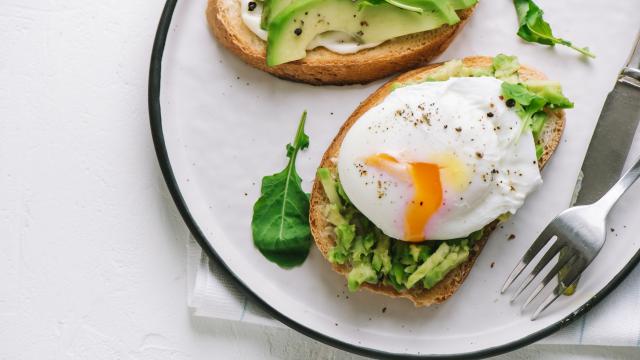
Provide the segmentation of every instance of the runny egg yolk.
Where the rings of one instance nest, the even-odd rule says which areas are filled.
[[[406,208],[405,221],[405,240],[411,242],[417,242],[425,240],[425,234],[424,229],[432,215],[435,214],[441,205],[443,196],[440,175],[440,167],[436,164],[423,162],[403,163],[399,162],[396,158],[387,154],[377,154],[367,158],[365,163],[401,180],[411,182],[415,190],[413,198]]]

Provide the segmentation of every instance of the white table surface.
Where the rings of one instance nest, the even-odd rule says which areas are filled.
[[[149,130],[147,110],[147,75],[152,40],[164,0],[29,0],[1,0],[0,11],[0,359],[308,359],[351,359],[360,358],[326,346],[292,331],[191,317],[186,305],[186,229],[168,195],[156,161]],[[510,359],[564,358],[571,359],[630,359],[640,357],[640,351],[635,348],[532,346],[499,358]]]

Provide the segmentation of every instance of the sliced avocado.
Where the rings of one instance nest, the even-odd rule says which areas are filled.
[[[343,216],[340,211],[340,207],[336,204],[329,204],[324,207],[324,213],[328,221],[335,226],[337,226],[348,223],[347,222],[347,221]]]
[[[442,243],[434,253],[409,276],[406,283],[406,287],[410,288],[416,283],[426,276],[430,272],[438,265],[443,261],[450,251],[450,247],[446,243]]]
[[[272,19],[281,11],[291,4],[295,0],[265,0],[263,4],[263,8],[261,16],[261,23],[260,25],[263,30],[268,30],[268,26]]]
[[[536,113],[532,116],[531,127],[534,139],[539,139],[541,133],[545,123],[546,123],[548,117],[546,113],[542,111]]]
[[[442,280],[449,272],[468,259],[469,251],[467,247],[460,247],[458,248],[454,248],[445,258],[441,263],[434,267],[431,271],[427,272],[423,280],[423,286],[427,289],[429,289]]]
[[[503,54],[499,54],[493,58],[492,65],[494,72],[494,76],[498,79],[514,83],[517,83],[519,79],[518,73],[520,66],[517,56],[510,56]]]
[[[343,206],[341,200],[337,190],[336,183],[333,178],[329,169],[325,168],[319,168],[317,171],[317,175],[320,180],[323,187],[325,193],[329,200],[331,204],[335,204],[339,207]]]
[[[418,12],[429,11],[437,11],[444,15],[449,24],[454,24],[460,21],[455,11],[468,8],[476,4],[478,0],[384,0],[388,3],[400,8],[418,10]],[[264,0],[261,21],[261,29],[267,30],[272,19],[281,11],[291,4],[294,0]],[[378,5],[384,1],[380,1],[363,0],[357,1],[359,6],[369,4]]]
[[[360,7],[357,2],[350,0],[296,0],[276,15],[268,25],[267,64],[272,66],[304,58],[308,44],[318,35],[328,31],[339,31],[347,33],[364,43],[372,43],[381,42],[404,35],[436,29],[447,23],[447,19],[438,12],[427,12],[419,13],[402,9],[387,3]]]
[[[544,80],[530,80],[524,83],[524,84],[527,89],[535,94],[544,98],[550,107],[565,108],[572,108],[574,104],[564,96],[560,83],[554,81]]]
[[[417,262],[422,251],[422,247],[418,245],[410,244],[409,247],[409,252],[415,263],[416,262]]]

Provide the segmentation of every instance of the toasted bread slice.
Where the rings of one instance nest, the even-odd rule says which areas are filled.
[[[334,53],[324,48],[317,48],[309,51],[304,59],[271,67],[266,65],[266,43],[246,27],[241,17],[241,5],[239,0],[209,0],[206,15],[215,36],[223,45],[250,65],[279,77],[291,80],[317,85],[331,84],[338,85],[365,83],[380,79],[395,73],[408,70],[425,64],[445,50],[473,12],[473,8],[457,12],[462,21],[453,26],[444,26],[434,30],[405,36],[390,40],[376,47],[345,55]]]
[[[485,227],[484,236],[474,244],[469,259],[451,272],[440,282],[431,289],[415,288],[402,292],[398,292],[391,286],[364,283],[362,287],[388,296],[406,298],[410,300],[418,307],[441,303],[451,296],[461,285],[469,273],[473,265],[491,233],[499,222],[495,221]],[[393,89],[394,83],[405,83],[422,78],[441,65],[437,64],[412,71],[396,78],[385,84],[364,101],[345,122],[323,156],[320,167],[329,168],[333,173],[337,172],[335,160],[338,156],[343,139],[353,124],[367,111],[381,102]],[[330,249],[336,244],[331,233],[332,228],[323,214],[322,208],[329,202],[320,182],[317,178],[314,183],[311,198],[310,217],[311,231],[316,244],[326,259]],[[564,110],[549,112],[549,117],[541,136],[541,140],[544,144],[544,152],[539,162],[540,167],[544,166],[558,145],[563,131],[565,120]],[[463,59],[463,63],[467,66],[480,67],[491,67],[493,58],[487,57],[471,57]],[[543,74],[529,67],[522,66],[519,71],[521,80],[542,80],[546,78]],[[346,276],[350,270],[349,266],[332,264],[333,269]]]

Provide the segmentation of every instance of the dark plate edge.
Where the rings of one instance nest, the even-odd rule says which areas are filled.
[[[324,335],[302,325],[282,314],[261,299],[236,276],[212,247],[194,220],[182,195],[173,172],[163,134],[160,99],[162,60],[167,37],[170,27],[177,0],[167,0],[160,18],[153,45],[150,66],[148,89],[148,102],[151,133],[157,158],[166,184],[173,200],[178,210],[191,233],[210,259],[220,264],[222,269],[239,284],[244,293],[276,319],[291,328],[309,337],[334,347],[356,354],[383,359],[476,359],[499,355],[528,345],[548,336],[571,323],[596,305],[622,282],[640,261],[640,252],[636,253],[629,263],[599,292],[572,314],[546,328],[510,343],[474,352],[449,355],[412,355],[383,352],[347,343]]]

